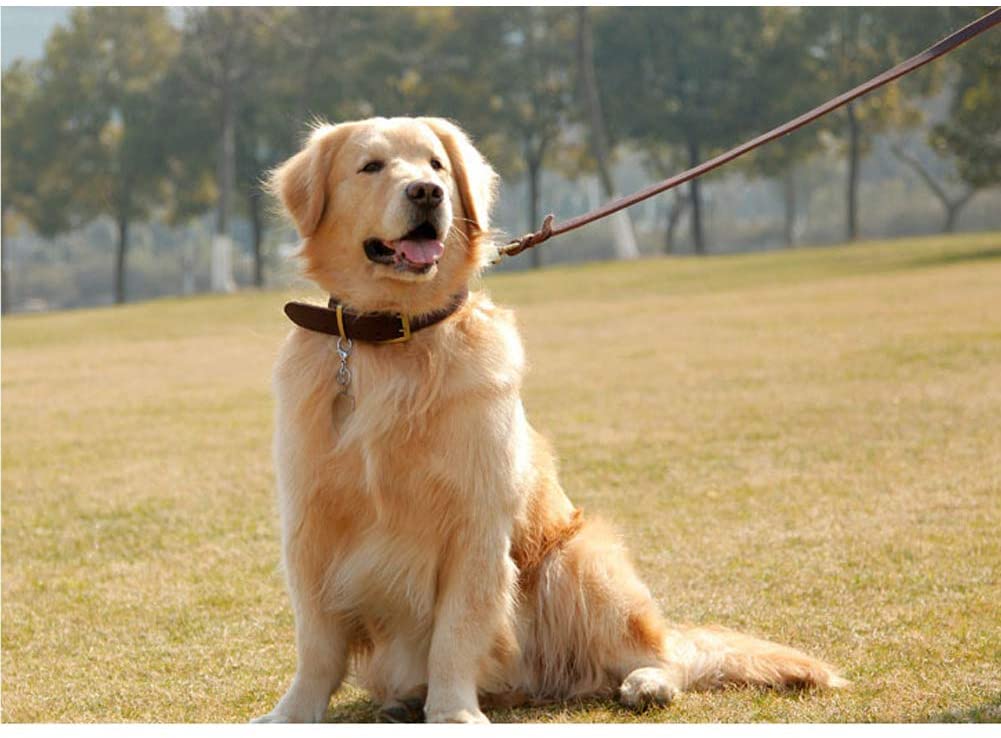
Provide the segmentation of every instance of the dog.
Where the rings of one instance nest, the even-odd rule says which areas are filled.
[[[330,308],[297,306],[326,316],[326,333],[300,316],[282,348],[275,367],[276,422],[274,447],[284,566],[296,624],[297,670],[289,690],[261,722],[319,722],[350,667],[380,706],[379,719],[387,721],[488,722],[480,707],[615,696],[630,708],[669,704],[679,692],[731,684],[836,688],[846,683],[832,667],[797,650],[718,627],[688,628],[667,626],[614,531],[599,521],[584,518],[561,489],[551,448],[529,424],[519,395],[526,360],[513,315],[467,287],[493,252],[489,219],[498,177],[458,125],[441,118],[377,118],[315,128],[302,150],[271,173],[268,183],[303,238],[300,255],[305,275],[333,297]],[[367,342],[345,325],[399,325],[399,337]]]

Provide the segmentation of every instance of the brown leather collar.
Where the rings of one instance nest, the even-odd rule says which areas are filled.
[[[401,313],[355,313],[343,307],[335,298],[331,297],[327,307],[296,301],[285,303],[284,312],[294,324],[309,330],[370,343],[396,343],[408,341],[413,333],[441,322],[457,311],[464,303],[468,295],[468,289],[463,289],[461,293],[454,296],[449,306],[440,310],[411,317]]]

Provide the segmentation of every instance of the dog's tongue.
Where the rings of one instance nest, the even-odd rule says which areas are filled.
[[[427,265],[434,264],[441,256],[445,248],[441,241],[428,239],[401,239],[395,243],[395,249],[409,262],[420,265]]]

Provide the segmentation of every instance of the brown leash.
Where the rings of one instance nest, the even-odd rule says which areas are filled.
[[[514,255],[540,244],[555,236],[577,229],[705,174],[765,144],[790,133],[865,94],[915,70],[939,58],[1001,22],[1001,8],[997,8],[979,19],[956,31],[921,53],[796,118],[718,156],[661,182],[649,186],[631,195],[613,200],[588,213],[554,224],[554,214],[545,217],[540,229],[513,241],[499,249],[497,260]]]

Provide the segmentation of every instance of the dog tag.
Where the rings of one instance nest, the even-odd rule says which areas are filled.
[[[334,398],[332,405],[333,417],[335,427],[340,427],[354,409],[355,405],[354,397],[346,392],[339,392]]]

